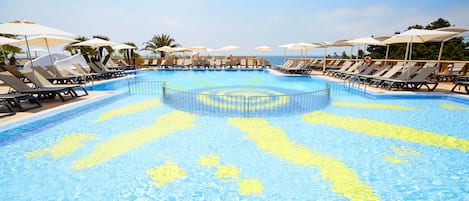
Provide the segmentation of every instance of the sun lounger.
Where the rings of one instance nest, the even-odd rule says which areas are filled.
[[[39,98],[45,98],[52,99],[56,96],[60,96],[58,97],[63,101],[69,100],[73,98],[75,98],[73,91],[69,88],[56,87],[44,88],[32,88],[9,72],[0,72],[0,79],[16,91],[16,92],[21,93],[33,94],[37,94]],[[66,99],[63,95],[69,95],[70,97]]]
[[[142,66],[150,66],[150,60],[148,59],[144,59]]]
[[[4,66],[3,66],[6,70],[16,77],[19,78],[19,79],[24,81],[26,79],[24,75],[20,72],[19,72],[18,68],[14,65],[6,65]]]
[[[328,75],[334,77],[335,75],[335,74],[344,72],[353,65],[353,63],[349,61],[345,61],[347,62],[344,62],[340,68],[341,69],[327,69],[326,71],[326,75]]]
[[[26,111],[28,110],[42,107],[41,103],[38,100],[38,99],[31,94],[11,93],[9,94],[0,94],[0,99],[4,99],[5,101],[9,103],[10,106],[14,107],[18,107],[19,111]],[[27,101],[32,104],[36,104],[29,107],[27,107],[23,106],[22,101]]]
[[[446,73],[444,74],[436,74],[434,77],[439,81],[443,81],[445,80],[450,81],[454,81],[455,79],[460,73],[464,68],[466,64],[467,63],[454,63],[452,66],[448,67],[448,69]]]
[[[462,93],[469,94],[469,81],[456,81],[452,89],[451,88],[451,92]],[[464,87],[465,92],[456,91],[456,87],[457,88],[460,90],[461,87]]]
[[[438,82],[429,82],[425,80],[430,77],[434,72],[437,68],[435,65],[434,67],[430,67],[422,68],[413,78],[409,79],[394,79],[386,80],[383,84],[383,86],[390,90],[393,88],[400,89],[410,89],[412,90],[419,89],[423,86],[427,87],[428,91],[432,91],[438,86]],[[433,84],[433,87],[428,86]]]
[[[353,82],[357,82],[364,83],[368,81],[370,79],[381,76],[383,74],[389,70],[392,66],[388,64],[384,64],[376,71],[372,74],[371,73],[367,74],[362,74],[352,75],[350,80]]]
[[[385,78],[381,79],[377,78],[376,80],[378,80],[376,83],[375,81],[376,87],[384,87],[391,82],[391,83],[396,80],[407,80],[413,77],[414,75],[420,68],[419,66],[409,66],[411,67],[407,67],[398,77],[394,78]],[[371,86],[371,83],[370,84]]]
[[[33,83],[40,88],[55,88],[53,87],[68,88],[73,93],[75,97],[85,96],[88,95],[86,88],[80,85],[76,84],[53,84],[37,72],[36,71],[28,70],[23,70],[19,72],[23,73],[32,83]],[[80,89],[85,93],[82,95],[78,95],[76,91],[76,89]]]
[[[351,73],[355,71],[359,68],[365,63],[362,62],[357,62],[355,63],[345,70],[343,71],[336,71],[334,75],[332,76],[335,77],[340,78],[344,76],[345,76],[346,73]]]
[[[87,80],[98,79],[102,77],[105,77],[105,74],[101,73],[96,73],[88,72],[81,64],[77,63],[75,64],[71,64],[75,67],[75,71],[79,74],[85,76],[85,77]]]
[[[55,79],[61,79],[65,81],[59,82],[60,83],[65,84],[69,83],[70,84],[80,84],[86,82],[86,75],[79,74],[64,70],[66,72],[71,75],[68,75],[64,74],[62,71],[55,66],[46,66],[46,67],[50,73],[51,72],[54,75]]]
[[[6,108],[7,112],[4,114],[0,115],[0,118],[7,116],[15,115],[16,113],[13,109],[9,104],[7,101],[0,99],[0,107]]]
[[[377,63],[373,63],[375,64],[367,65],[363,65],[364,69],[359,69],[355,72],[350,73],[346,73],[343,77],[344,80],[346,80],[353,77],[357,75],[369,75],[380,65]]]
[[[110,78],[114,76],[115,77],[122,76],[122,71],[110,70],[106,70],[106,68],[102,68],[103,64],[99,65],[101,63],[99,62],[89,62],[88,64],[92,71],[96,73],[100,73],[103,77]]]
[[[100,62],[91,62],[94,64],[98,67],[105,72],[107,72],[113,74],[115,76],[120,77],[125,76],[125,74],[123,70],[111,70],[107,68],[107,67]]]
[[[385,79],[389,79],[396,75],[396,74],[404,68],[404,64],[402,63],[397,63],[397,64],[393,66],[385,73],[381,76],[378,76],[372,77],[369,83],[371,85],[376,84],[376,86],[379,86],[381,82]]]

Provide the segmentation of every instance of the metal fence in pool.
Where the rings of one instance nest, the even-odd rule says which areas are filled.
[[[176,109],[193,113],[220,116],[260,117],[273,116],[280,116],[303,113],[321,109],[329,105],[330,101],[331,85],[327,84],[324,89],[311,92],[277,95],[256,95],[252,96],[238,95],[220,95],[179,90],[166,87],[164,81],[144,81],[130,80],[129,85],[129,94],[152,94],[159,95],[164,103]]]

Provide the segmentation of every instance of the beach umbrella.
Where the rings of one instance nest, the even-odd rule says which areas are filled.
[[[284,50],[284,62],[283,63],[287,62],[286,61],[286,50],[293,46],[295,44],[291,43],[290,44],[280,45],[279,47],[283,48]]]
[[[129,57],[126,59],[129,64],[131,59],[132,58],[129,58],[134,56],[129,56],[133,54],[133,50],[136,49],[137,49],[137,47],[125,44],[117,44],[111,47],[111,48],[115,50],[125,50],[127,56],[123,56],[125,57]],[[129,52],[130,49],[130,54]],[[135,61],[134,62],[135,64]]]
[[[39,48],[34,48],[29,51],[36,53],[35,54],[36,59],[37,57],[37,53],[40,52],[48,52],[48,50]]]
[[[447,41],[457,36],[455,35],[451,37],[442,38],[438,37],[431,40],[437,40],[435,41],[441,40],[440,50],[439,51],[438,57],[438,61],[437,63],[439,67],[440,63],[440,62],[443,50],[444,44]],[[443,27],[445,28],[440,28],[435,30],[441,31],[445,31],[454,32],[460,34],[469,30],[464,28],[450,27]]]
[[[4,34],[21,35],[25,37],[25,40],[28,52],[28,56],[31,63],[31,66],[33,66],[32,58],[31,58],[29,45],[28,40],[28,35],[39,35],[43,34],[52,35],[56,35],[73,36],[75,35],[64,31],[37,24],[31,21],[25,20],[15,20],[7,23],[0,24],[0,33]]]
[[[320,47],[319,45],[311,44],[313,43],[309,43],[299,42],[301,43],[296,43],[289,47],[288,50],[300,50],[302,55],[306,61],[306,57],[307,51],[313,48]]]
[[[193,51],[200,52],[206,52],[208,48],[203,46],[192,46],[189,48]]]
[[[230,56],[231,54],[231,52],[234,50],[236,50],[240,48],[240,47],[232,45],[227,45],[229,46],[225,46],[223,47],[218,49],[218,51],[224,51],[222,52],[229,51],[230,51]]]
[[[389,36],[377,36],[379,37],[374,37],[375,39],[380,41],[383,42],[383,41],[388,39],[391,37]],[[389,44],[385,44],[386,46],[385,61],[387,61],[389,52]]]
[[[137,47],[125,44],[117,44],[113,46],[112,47],[111,45],[112,49],[116,50],[127,49],[137,49]]]
[[[453,37],[459,34],[460,33],[455,32],[441,31],[434,30],[416,29],[411,29],[399,34],[394,36],[388,39],[383,41],[383,43],[387,44],[400,43],[407,43],[406,51],[404,61],[407,62],[407,60],[411,60],[412,46],[413,42],[414,43],[437,42],[445,40],[445,39]]]
[[[108,46],[112,47],[120,44],[113,42],[98,38],[93,38],[88,40],[78,43],[71,45],[74,46],[88,46],[94,48]]]
[[[77,40],[69,38],[59,36],[51,35],[44,35],[46,34],[35,36],[28,38],[27,42],[26,40],[20,40],[14,43],[17,44],[24,44],[29,43],[29,45],[42,46],[48,47],[47,48],[46,52],[47,51],[49,55],[49,59],[52,66],[54,64],[53,63],[49,46],[52,46],[70,43],[72,42],[76,42]]]
[[[4,51],[2,46],[5,45],[13,43],[18,41],[18,40],[5,37],[1,36],[0,37],[0,46],[2,51],[2,55],[4,56],[5,63],[8,59]]]
[[[233,50],[236,50],[240,48],[240,47],[232,45],[230,45],[222,47],[217,50],[218,52],[222,52],[225,53],[225,51],[230,51],[230,55],[231,55]]]
[[[346,43],[348,43],[354,45],[364,45],[365,47],[364,49],[366,50],[366,46],[368,45],[372,45],[385,46],[386,44],[374,38],[370,37],[360,37],[362,38],[358,38],[346,41]],[[357,55],[356,60],[358,60],[358,53],[359,49],[357,47]]]
[[[332,47],[347,46],[352,46],[353,48],[352,44],[346,42],[349,40],[341,39],[343,40],[338,40],[334,42],[327,42],[323,41],[321,42],[317,42],[311,43],[318,46],[318,48],[324,48],[323,69],[323,73],[325,73],[326,59],[327,51],[328,47]],[[352,54],[352,49],[351,51],[351,56]]]
[[[106,40],[98,38],[94,38],[78,43],[71,45],[74,46],[87,46],[92,48],[107,47],[105,46],[111,47],[119,44],[117,43]],[[101,53],[98,54],[98,59],[102,60],[101,59]]]
[[[272,48],[268,46],[263,45],[265,46],[260,46],[255,48],[256,51],[261,52],[262,52],[262,58],[264,61],[265,53],[265,52],[269,52],[272,51]],[[263,61],[263,65],[264,67],[264,63]]]
[[[387,44],[402,43],[407,43],[406,54],[405,53],[405,58],[406,62],[409,56],[409,60],[411,60],[411,51],[412,43],[416,43],[435,42],[439,42],[444,40],[455,36],[460,33],[454,32],[441,31],[433,30],[415,29],[411,29],[409,30],[404,32],[400,34],[393,36],[392,37],[388,39],[383,41],[383,43]]]

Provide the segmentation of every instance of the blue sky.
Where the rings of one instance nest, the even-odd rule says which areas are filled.
[[[111,1],[81,0],[0,0],[0,22],[7,22],[16,19],[27,19],[40,24],[56,28],[82,36],[104,35],[116,42],[135,42],[141,49],[142,43],[151,39],[153,35],[164,33],[171,35],[178,43],[185,47],[201,45],[216,49],[228,45],[236,45],[241,47],[233,55],[260,55],[253,49],[258,46],[265,45],[273,47],[272,55],[282,55],[284,51],[276,46],[289,43],[304,42],[333,41],[340,39],[351,39],[366,36],[392,35],[395,31],[402,31],[411,25],[418,24],[425,25],[441,17],[448,20],[456,26],[469,27],[469,1],[457,0],[410,0],[378,1],[320,0],[316,1],[300,0],[250,0],[223,1],[211,0],[115,0]],[[323,49],[314,49],[309,52],[310,55],[322,55]],[[340,53],[343,49],[338,48],[331,50]],[[300,54],[293,51],[288,54]]]

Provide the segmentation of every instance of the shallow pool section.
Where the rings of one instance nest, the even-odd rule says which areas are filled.
[[[67,118],[57,123],[49,122],[47,126],[22,138],[4,138],[0,148],[0,197],[4,200],[467,200],[469,196],[469,134],[467,130],[469,105],[441,98],[435,99],[370,98],[356,95],[333,95],[331,104],[321,110],[297,115],[263,118],[221,117],[202,115],[176,110],[162,103],[157,95],[128,95],[124,94],[91,108],[80,114]],[[24,125],[23,129],[34,129],[45,124],[32,122]],[[76,107],[71,113],[83,110]],[[292,86],[291,90],[301,90]]]

